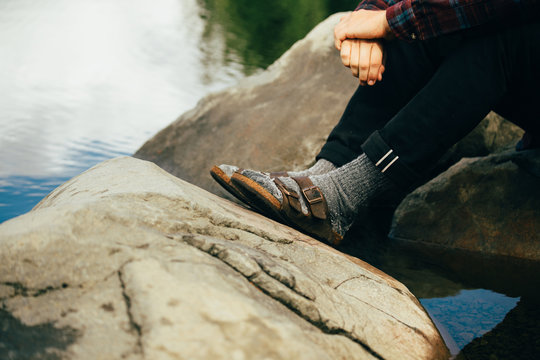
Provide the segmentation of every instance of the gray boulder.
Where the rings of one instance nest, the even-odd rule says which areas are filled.
[[[364,262],[343,254],[296,231],[265,218],[174,177],[148,162],[129,158],[119,158],[100,164],[56,189],[30,212],[0,225],[0,358],[145,359],[446,359],[448,353],[435,327],[415,297],[399,282]]]
[[[490,154],[499,152],[513,148],[523,135],[524,131],[516,125],[505,119],[494,112],[490,112],[478,125],[475,129],[457,143],[450,149],[447,152],[434,168],[429,178],[432,178],[449,168],[463,158],[486,156]]]
[[[540,260],[540,149],[520,152],[508,151],[484,157],[464,159],[431,181],[417,189],[406,197],[395,211],[390,236],[395,239],[410,242],[416,242],[449,248],[463,249],[488,254],[502,255],[533,260]]]
[[[358,83],[342,65],[338,53],[333,46],[333,28],[343,14],[335,14],[314,28],[304,39],[299,41],[278,60],[265,71],[242,81],[237,85],[226,90],[203,98],[193,110],[187,112],[144,144],[136,153],[135,157],[151,161],[172,174],[212,192],[224,196],[228,196],[207,174],[211,167],[222,163],[237,164],[243,167],[272,171],[303,169],[310,165],[343,112]]]
[[[522,129],[492,111],[475,129],[459,142],[449,151],[456,160],[467,157],[475,157],[484,156],[513,148],[522,136],[524,132]]]

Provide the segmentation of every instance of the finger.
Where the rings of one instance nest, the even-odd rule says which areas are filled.
[[[368,85],[374,85],[377,80],[378,80],[381,66],[382,66],[383,57],[382,48],[377,45],[379,44],[373,44],[372,49],[371,47],[370,65],[367,78]]]
[[[351,41],[346,40],[342,43],[341,48],[340,54],[342,62],[344,66],[348,67],[350,66],[351,48]]]
[[[346,32],[347,24],[351,14],[347,14],[341,18],[339,23],[335,26],[334,31],[334,41],[336,49],[340,50],[342,42],[347,39]]]
[[[342,43],[342,41],[337,39],[338,38],[335,38],[334,43],[335,48],[339,51],[341,51]]]
[[[372,43],[367,41],[361,41],[360,45],[359,64],[359,80],[366,82],[368,81],[368,75],[370,66],[370,62]]]
[[[339,24],[335,26],[334,31],[334,43],[335,47],[337,50],[341,50],[341,48],[343,40],[341,38],[342,32],[342,26],[341,21]]]
[[[359,62],[360,42],[357,40],[351,40],[351,51],[350,62],[350,66],[352,73],[353,76],[358,77],[359,69]]]

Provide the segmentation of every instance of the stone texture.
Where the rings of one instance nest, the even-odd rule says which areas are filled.
[[[522,129],[492,111],[474,130],[454,146],[451,150],[457,160],[466,157],[473,157],[486,156],[490,154],[513,148],[523,135],[524,131]]]
[[[0,336],[0,358],[26,358],[121,359],[446,359],[448,353],[436,329],[416,299],[401,283],[358,259],[343,254],[285,226],[276,223],[174,177],[148,162],[129,158],[120,158],[100,164],[56,189],[30,212],[0,225],[0,330],[11,336]],[[30,347],[18,342],[31,337],[36,338]]]
[[[456,248],[491,254],[510,256],[540,261],[540,149],[520,152],[509,151],[480,158],[464,159],[439,176],[408,195],[396,210],[390,235],[394,239],[417,242],[450,248]]]
[[[135,157],[152,161],[170,173],[219,195],[229,197],[207,174],[211,166],[223,163],[238,164],[243,167],[271,171],[303,169],[312,164],[328,135],[339,119],[358,83],[341,63],[338,53],[333,46],[333,28],[343,14],[335,14],[320,24],[265,71],[242,81],[237,85],[226,90],[203,98],[193,110],[187,112],[152,138],[136,152]]]
[[[479,124],[474,130],[448,150],[448,151],[439,162],[431,174],[431,178],[446,170],[463,158],[485,156],[506,150],[513,149],[523,135],[524,131],[516,125],[505,119],[494,112],[490,112]]]

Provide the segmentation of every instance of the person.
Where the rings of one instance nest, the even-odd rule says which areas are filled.
[[[526,130],[522,148],[537,146],[540,133],[540,122],[535,103],[540,96],[540,19],[540,0],[363,0],[355,11],[344,16],[335,28],[334,40],[343,62],[359,80],[360,85],[348,104],[340,121],[330,134],[313,167],[299,172],[267,173],[225,165],[212,167],[211,174],[224,188],[252,207],[266,215],[334,245],[338,245],[357,217],[361,209],[385,202],[395,202],[424,181],[427,173],[450,147],[468,133],[492,110]]]

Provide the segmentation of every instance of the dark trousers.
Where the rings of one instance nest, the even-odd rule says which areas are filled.
[[[467,134],[492,110],[523,128],[531,134],[540,134],[540,118],[536,106],[540,99],[540,23],[531,23],[500,28],[483,28],[459,33],[425,42],[408,43],[400,41],[391,41],[386,43],[387,60],[382,82],[370,87],[359,87],[351,99],[339,123],[332,131],[318,156],[341,166],[364,153],[398,186],[407,189],[418,184],[424,175],[451,146]]]

